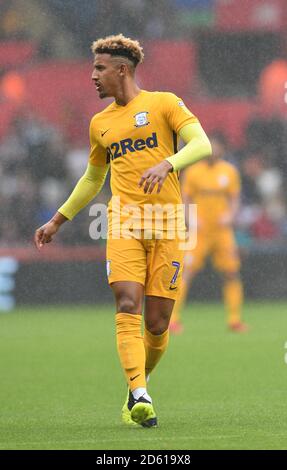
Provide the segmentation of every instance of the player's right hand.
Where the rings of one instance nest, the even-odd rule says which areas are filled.
[[[39,228],[35,231],[34,240],[36,246],[39,251],[44,245],[44,244],[49,243],[52,241],[53,237],[59,229],[60,226],[61,225],[54,221],[55,220],[51,220]]]

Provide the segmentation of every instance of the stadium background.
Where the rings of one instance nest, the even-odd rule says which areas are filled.
[[[66,197],[85,168],[88,151],[88,127],[91,116],[107,104],[99,100],[91,83],[91,61],[90,44],[95,38],[112,33],[119,32],[141,39],[145,50],[145,61],[138,71],[138,80],[141,86],[150,90],[171,90],[183,98],[202,123],[207,132],[220,129],[228,140],[229,148],[227,158],[240,169],[243,185],[241,210],[237,220],[236,232],[243,259],[243,277],[248,298],[287,298],[286,265],[287,217],[286,213],[287,131],[287,45],[286,41],[287,9],[285,0],[245,0],[241,1],[207,0],[126,0],[92,1],[28,0],[24,2],[0,0],[0,102],[1,110],[0,133],[0,309],[9,311],[16,303],[84,301],[91,302],[111,299],[107,286],[103,285],[100,292],[93,285],[97,277],[104,277],[104,240],[92,240],[89,235],[89,207],[62,230],[52,246],[39,256],[32,247],[32,235],[35,228],[48,220]],[[196,280],[192,294],[195,299],[216,298],[218,290],[218,278],[208,269]],[[98,202],[106,202],[109,197],[108,183],[99,198]]]
[[[287,262],[286,172],[287,104],[287,0],[0,0],[0,378],[0,449],[286,449],[287,435],[286,384],[287,342],[286,334]],[[107,104],[100,101],[91,82],[92,59],[89,46],[95,38],[119,31],[143,41],[146,59],[138,71],[139,85],[151,90],[171,90],[183,98],[208,131],[221,130],[229,141],[228,157],[240,170],[243,182],[242,205],[235,227],[243,261],[242,274],[247,298],[244,307],[244,319],[251,327],[246,335],[236,335],[226,331],[219,279],[209,267],[196,279],[190,293],[190,302],[183,313],[185,334],[171,339],[168,351],[149,384],[159,418],[159,428],[151,435],[149,431],[124,429],[120,422],[120,412],[126,391],[116,352],[114,336],[114,306],[106,281],[104,261],[105,241],[89,238],[89,207],[66,225],[53,243],[37,254],[32,242],[34,229],[46,221],[65,198],[85,168],[88,154],[88,126],[91,116]],[[97,201],[106,202],[109,197],[108,183]]]

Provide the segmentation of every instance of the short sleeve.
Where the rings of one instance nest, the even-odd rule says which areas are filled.
[[[96,123],[94,118],[91,120],[89,132],[90,138],[90,149],[89,162],[91,165],[98,166],[104,166],[108,163],[107,160],[107,153],[105,148],[100,145],[97,139],[97,128]]]
[[[162,99],[162,103],[164,114],[166,118],[171,129],[177,133],[179,133],[180,129],[186,125],[192,123],[197,123],[199,122],[196,116],[193,115],[191,111],[187,108],[182,100],[178,97],[172,93],[163,93]]]

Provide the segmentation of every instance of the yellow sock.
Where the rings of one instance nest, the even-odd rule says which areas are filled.
[[[145,370],[147,375],[153,370],[163,354],[167,348],[169,340],[169,329],[160,335],[155,335],[150,332],[145,328],[144,333],[144,344],[146,353],[146,357]]]
[[[233,324],[237,323],[241,321],[241,309],[243,298],[243,292],[242,283],[240,279],[234,279],[236,280],[225,281],[224,284],[223,291],[224,301],[227,312],[228,318],[227,317],[228,324]]]
[[[128,385],[131,391],[139,387],[146,388],[145,369],[145,349],[143,339],[141,332],[141,324],[142,316],[138,314],[118,313],[116,315],[116,324],[117,346],[120,361],[126,377]]]
[[[171,322],[177,323],[176,322],[181,322],[181,310],[186,300],[188,289],[188,285],[186,281],[182,280],[178,297],[174,305],[174,306],[171,318]]]

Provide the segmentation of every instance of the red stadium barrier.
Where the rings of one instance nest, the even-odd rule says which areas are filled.
[[[226,1],[217,1],[215,5],[216,25],[217,29],[231,32],[240,31],[285,31],[287,26],[287,15],[286,0],[231,0]]]
[[[0,42],[0,68],[4,68],[14,66],[14,67],[25,64],[32,58],[36,51],[36,45],[30,42],[12,41],[6,41],[4,42]]]
[[[146,41],[143,43],[145,54],[144,64],[138,70],[138,74],[142,87],[148,90],[165,91],[171,91],[181,97],[185,96],[191,92],[197,75],[197,62],[196,58],[197,50],[195,44],[189,41],[158,41]]]
[[[212,100],[197,102],[187,101],[186,103],[195,115],[198,117],[207,133],[209,133],[215,130],[220,130],[229,138],[232,145],[239,146],[244,143],[245,129],[250,119],[256,115],[263,113],[262,107],[255,101],[249,100],[230,99],[228,100]]]

